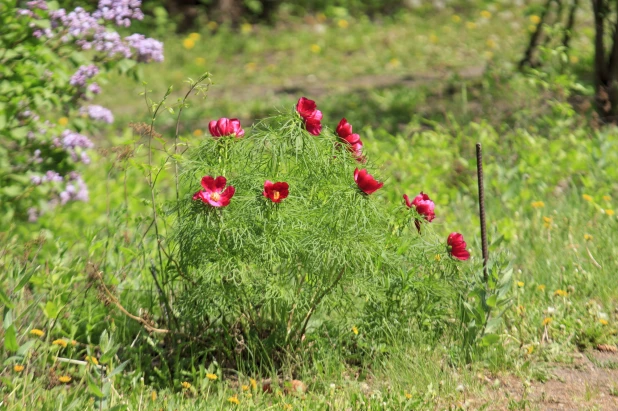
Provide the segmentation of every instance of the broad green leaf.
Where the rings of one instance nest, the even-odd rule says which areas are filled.
[[[482,339],[482,343],[484,346],[488,346],[493,345],[499,342],[500,338],[499,335],[495,334],[486,334]]]
[[[111,373],[109,373],[108,378],[110,378],[110,379],[116,375],[120,374],[126,367],[129,363],[129,360],[127,360],[119,365],[113,369]]]
[[[16,352],[19,348],[16,337],[16,332],[15,328],[13,324],[12,324],[5,330],[4,341],[4,346],[6,350],[12,352]]]

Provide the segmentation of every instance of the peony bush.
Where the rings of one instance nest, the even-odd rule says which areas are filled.
[[[4,30],[0,40],[0,88],[0,204],[0,211],[4,220],[9,221],[15,218],[36,221],[40,215],[56,207],[75,201],[89,201],[88,189],[79,168],[90,163],[88,152],[94,145],[90,137],[104,125],[113,123],[113,113],[107,108],[90,103],[102,90],[96,78],[114,69],[126,74],[136,74],[135,68],[138,63],[159,62],[163,60],[163,43],[139,34],[122,36],[115,27],[125,29],[131,26],[131,21],[143,19],[140,0],[99,0],[97,9],[91,13],[80,7],[70,10],[59,8],[57,2],[40,0],[23,2],[4,2],[0,22]]]
[[[174,264],[169,264],[167,278],[175,278],[183,284],[168,300],[175,301],[174,309],[184,334],[197,335],[209,352],[215,352],[219,361],[236,365],[241,360],[277,360],[281,355],[301,348],[323,335],[349,335],[352,326],[377,340],[383,339],[384,323],[441,330],[456,316],[459,302],[467,293],[470,268],[460,261],[470,257],[462,235],[453,233],[448,239],[438,238],[429,226],[435,216],[435,204],[423,191],[411,201],[406,194],[400,204],[390,204],[380,194],[380,189],[389,182],[375,162],[363,154],[361,139],[344,117],[339,123],[325,120],[315,102],[303,97],[293,109],[262,121],[245,133],[237,119],[224,119],[210,121],[210,135],[188,150],[180,164],[179,200],[168,214],[176,217],[170,242],[175,245]]]

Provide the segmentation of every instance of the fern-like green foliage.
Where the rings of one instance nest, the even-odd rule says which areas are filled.
[[[444,246],[429,242],[414,229],[413,212],[399,204],[390,204],[382,198],[379,191],[371,195],[362,193],[354,182],[354,168],[366,168],[381,182],[379,171],[370,159],[367,164],[359,164],[331,130],[325,129],[320,136],[309,135],[296,112],[292,110],[261,121],[244,137],[204,138],[198,146],[189,150],[182,165],[180,179],[181,198],[174,212],[178,214],[174,239],[178,247],[178,265],[187,287],[176,297],[180,317],[194,328],[195,333],[237,352],[247,349],[251,353],[293,348],[325,324],[347,326],[365,318],[387,317],[396,314],[413,317],[412,309],[422,311],[423,301],[451,300],[454,283],[448,284],[445,272],[453,272],[454,262],[435,258],[437,252],[444,252]],[[191,198],[200,189],[200,181],[205,175],[222,176],[237,190],[228,207],[216,208]],[[289,196],[277,205],[262,195],[265,180],[289,183]]]

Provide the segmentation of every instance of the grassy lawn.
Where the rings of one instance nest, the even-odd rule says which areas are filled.
[[[346,336],[321,335],[286,357],[279,366],[247,363],[231,369],[210,354],[196,354],[173,379],[165,371],[161,354],[169,344],[183,344],[196,335],[163,339],[120,311],[119,306],[136,315],[160,313],[150,269],[157,241],[150,234],[152,209],[147,175],[150,169],[159,174],[156,196],[170,201],[174,196],[174,166],[164,162],[173,145],[177,111],[161,114],[155,129],[163,135],[152,146],[127,123],[149,121],[140,83],[110,75],[97,102],[112,109],[117,121],[97,138],[98,149],[84,175],[90,187],[90,203],[71,205],[33,225],[17,224],[5,229],[0,257],[1,284],[13,306],[10,321],[17,325],[18,352],[1,351],[0,402],[9,409],[129,409],[133,410],[270,409],[297,410],[536,409],[618,409],[618,281],[618,167],[618,129],[597,127],[585,107],[570,104],[574,89],[587,89],[585,70],[591,65],[592,46],[587,8],[583,9],[567,64],[548,63],[539,73],[519,73],[514,70],[527,42],[532,19],[518,6],[497,4],[489,8],[415,12],[374,20],[317,16],[277,23],[274,27],[243,25],[238,31],[210,24],[198,33],[165,37],[166,62],[143,67],[142,78],[156,101],[173,84],[170,106],[186,93],[185,79],[210,71],[213,81],[205,100],[195,96],[184,111],[180,129],[181,145],[197,146],[208,134],[208,121],[222,117],[238,117],[249,134],[255,120],[291,109],[301,95],[315,99],[324,114],[323,125],[333,130],[344,115],[363,138],[365,152],[386,182],[380,200],[399,205],[403,194],[429,193],[436,204],[436,217],[426,234],[444,240],[452,230],[465,234],[472,256],[471,267],[481,267],[476,174],[475,143],[483,143],[487,216],[491,260],[513,276],[509,303],[500,313],[499,342],[477,348],[468,362],[461,357],[459,332],[432,333],[439,320],[353,324]],[[97,284],[96,271],[102,271],[116,301]],[[163,227],[174,219],[161,207]],[[373,337],[375,328],[387,337],[378,344]]]

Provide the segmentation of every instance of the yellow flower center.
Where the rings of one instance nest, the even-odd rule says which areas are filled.
[[[210,196],[210,199],[214,201],[219,201],[221,197],[221,194],[217,192],[212,192]]]
[[[280,197],[280,193],[278,191],[274,191],[273,194],[273,200],[275,200],[275,201],[279,199]]]

